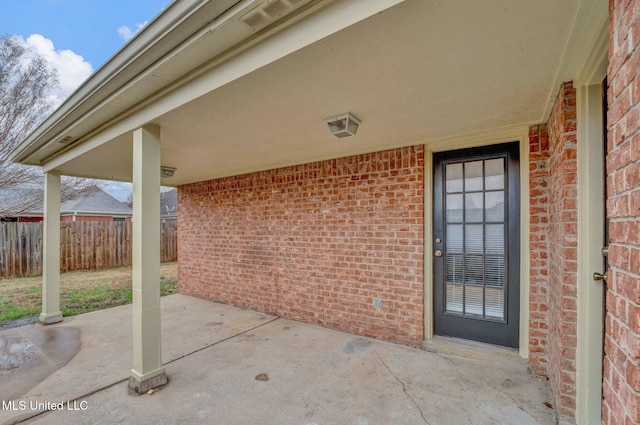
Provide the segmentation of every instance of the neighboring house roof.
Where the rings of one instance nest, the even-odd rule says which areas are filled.
[[[131,216],[133,212],[131,208],[116,199],[99,188],[94,186],[86,190],[79,197],[62,202],[61,207],[61,214],[72,214],[74,213],[84,215],[108,215]]]
[[[0,188],[0,216],[14,215],[18,213],[23,216],[25,212],[39,209],[41,215],[44,195],[42,187],[34,183],[4,188]]]
[[[97,215],[128,216],[132,216],[132,209],[105,192],[97,186],[92,186],[81,192],[80,196],[61,202],[61,215],[77,214],[80,215]],[[43,204],[44,194],[41,186],[34,184],[0,189],[0,214],[4,211],[18,211],[13,215],[24,216],[39,216],[43,215]],[[25,199],[31,200],[28,205],[23,204]]]
[[[177,189],[172,189],[172,190],[161,192],[160,196],[161,210],[161,218],[168,218],[177,217],[178,210],[177,195]]]

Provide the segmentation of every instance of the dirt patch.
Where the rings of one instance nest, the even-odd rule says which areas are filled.
[[[0,330],[9,329],[20,327],[36,323],[38,320],[39,315],[31,315],[16,319],[0,322]]]

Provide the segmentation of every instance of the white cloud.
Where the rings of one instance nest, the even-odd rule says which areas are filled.
[[[48,62],[51,67],[55,68],[58,72],[60,87],[49,94],[55,101],[57,106],[65,99],[83,82],[90,76],[93,71],[92,65],[81,56],[70,50],[56,50],[52,41],[39,34],[32,34],[25,41],[22,37],[18,37],[21,43],[38,54]]]
[[[130,39],[133,35],[133,34],[132,30],[128,27],[124,25],[120,26],[117,30],[118,34],[126,41]]]
[[[118,34],[123,38],[123,40],[127,41],[133,37],[136,33],[148,23],[148,21],[144,21],[146,22],[136,24],[136,28],[135,31],[125,25],[120,26],[117,30]]]
[[[112,196],[121,201],[126,200],[127,196],[131,193],[133,189],[133,185],[131,183],[110,181],[104,190]]]

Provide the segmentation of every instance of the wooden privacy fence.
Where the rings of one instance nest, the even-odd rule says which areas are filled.
[[[0,276],[5,277],[16,277],[31,276],[41,274],[42,270],[42,223],[0,223]]]
[[[77,270],[93,270],[117,267],[130,266],[132,262],[132,222],[90,222],[62,222],[60,237],[61,272]],[[0,277],[18,277],[42,275],[42,223],[0,223]],[[177,260],[177,223],[169,220],[161,224],[161,240],[160,253],[162,262]]]

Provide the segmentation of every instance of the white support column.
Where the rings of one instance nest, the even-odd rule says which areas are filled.
[[[150,389],[167,383],[167,378],[162,364],[161,353],[160,271],[160,161],[161,157],[160,128],[155,125],[148,125],[134,131],[133,136],[133,367],[129,381],[129,388],[140,394]]]
[[[60,186],[60,175],[54,172],[45,173],[43,246],[44,247],[43,258],[42,293],[42,312],[39,317],[39,323],[45,325],[63,321],[60,306]]]

